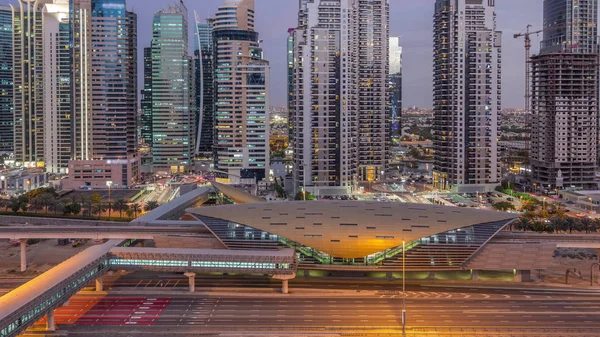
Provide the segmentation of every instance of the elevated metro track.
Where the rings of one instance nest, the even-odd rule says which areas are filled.
[[[195,237],[208,235],[209,231],[202,227],[183,227],[183,226],[163,228],[158,227],[136,226],[125,225],[127,226],[0,226],[0,239],[20,240],[21,239],[58,239],[62,238],[83,239],[127,239],[131,238],[152,240],[156,236],[190,236]]]

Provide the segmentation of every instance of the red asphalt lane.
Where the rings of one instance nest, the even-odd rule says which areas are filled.
[[[119,296],[75,296],[69,301],[69,305],[55,310],[55,323],[59,325],[61,324],[72,325],[110,325],[119,326],[142,325],[153,325],[172,300],[167,298],[131,297]],[[45,323],[44,317],[39,323]]]

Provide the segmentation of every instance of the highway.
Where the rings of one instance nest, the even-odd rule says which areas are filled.
[[[56,311],[56,321],[61,330],[69,330],[69,336],[91,336],[90,333],[130,336],[137,332],[141,335],[153,331],[155,336],[172,330],[181,333],[205,332],[268,331],[319,331],[326,330],[332,332],[396,329],[401,325],[399,313],[403,310],[401,297],[395,294],[383,294],[372,296],[312,296],[310,290],[305,290],[303,296],[211,296],[166,295],[160,292],[156,295],[128,296],[111,294],[107,296],[89,295],[78,295],[71,300],[70,305]],[[459,296],[418,297],[408,293],[406,303],[408,328],[413,329],[489,329],[502,330],[519,328],[523,330],[552,328],[566,336],[575,336],[570,331],[593,333],[600,331],[600,296],[568,295],[557,293],[550,295],[535,294],[504,298],[483,298],[465,293]],[[126,326],[130,328],[122,329],[117,326]]]

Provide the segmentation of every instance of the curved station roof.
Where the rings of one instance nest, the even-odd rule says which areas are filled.
[[[420,204],[387,203],[359,201],[302,201],[298,202],[269,202],[218,206],[191,209],[187,211],[206,223],[211,219],[221,220],[254,228],[286,239],[339,258],[360,258],[401,246],[403,242],[408,243],[438,234],[479,225],[494,224],[480,239],[480,246],[510,222],[516,218],[514,214],[473,209]],[[464,239],[468,246],[469,235]]]

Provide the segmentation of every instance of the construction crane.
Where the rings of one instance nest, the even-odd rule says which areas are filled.
[[[527,25],[525,33],[514,34],[514,38],[516,39],[520,37],[524,37],[525,43],[526,67],[525,74],[526,72],[525,80],[526,84],[525,85],[525,91],[526,89],[525,98],[526,100],[525,105],[526,112],[530,112],[530,101],[531,95],[530,88],[531,64],[530,66],[531,49],[532,45],[530,36],[533,34],[539,34],[545,30],[530,31],[530,28],[532,28],[532,25]]]
[[[525,88],[526,92],[525,97],[526,98],[525,107],[527,112],[530,112],[530,108],[531,90],[530,86],[531,68],[530,61],[531,53],[531,49],[532,45],[530,36],[545,32],[564,28],[577,25],[583,23],[589,24],[589,22],[582,20],[578,20],[575,22],[563,25],[555,26],[550,27],[534,31],[531,31],[532,25],[527,25],[525,33],[514,34],[514,38],[517,39],[521,37],[524,37],[525,46],[526,64]],[[572,44],[567,47],[573,49],[580,44]]]

